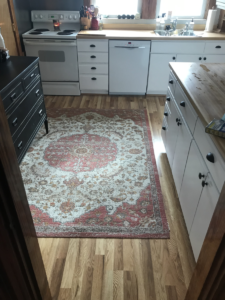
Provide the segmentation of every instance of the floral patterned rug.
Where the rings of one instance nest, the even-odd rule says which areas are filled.
[[[20,166],[32,215],[38,237],[110,237],[133,238],[169,238],[169,230],[163,203],[163,199],[156,164],[147,114],[146,110],[103,110],[62,108],[62,109],[48,109],[49,132],[47,136],[43,127],[39,132]]]

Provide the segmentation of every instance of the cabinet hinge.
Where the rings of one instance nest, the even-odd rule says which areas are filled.
[[[14,22],[13,24],[12,22],[12,26],[14,33],[16,31],[15,26]]]

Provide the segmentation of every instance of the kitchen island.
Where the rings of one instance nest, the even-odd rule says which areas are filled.
[[[205,126],[215,118],[220,119],[225,112],[225,83],[224,79],[225,71],[225,64],[170,63],[171,72],[168,87],[162,130],[162,136],[178,194],[196,261],[197,260],[211,219],[225,180],[225,139],[224,139],[205,133]]]

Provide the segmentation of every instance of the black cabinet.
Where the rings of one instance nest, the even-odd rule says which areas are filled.
[[[21,162],[34,138],[41,126],[45,123],[46,133],[48,133],[48,124],[42,86],[40,73],[38,64],[39,58],[29,57],[12,57],[5,62],[0,64],[0,93],[8,120],[10,130],[15,147],[16,152],[19,164]]]

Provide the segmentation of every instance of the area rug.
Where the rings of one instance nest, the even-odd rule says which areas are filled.
[[[44,127],[39,132],[20,166],[25,187],[37,234],[40,237],[98,237],[137,238],[169,238],[169,231],[154,153],[150,129],[146,110],[103,110],[63,108],[61,109],[48,109],[49,132],[46,136]]]

